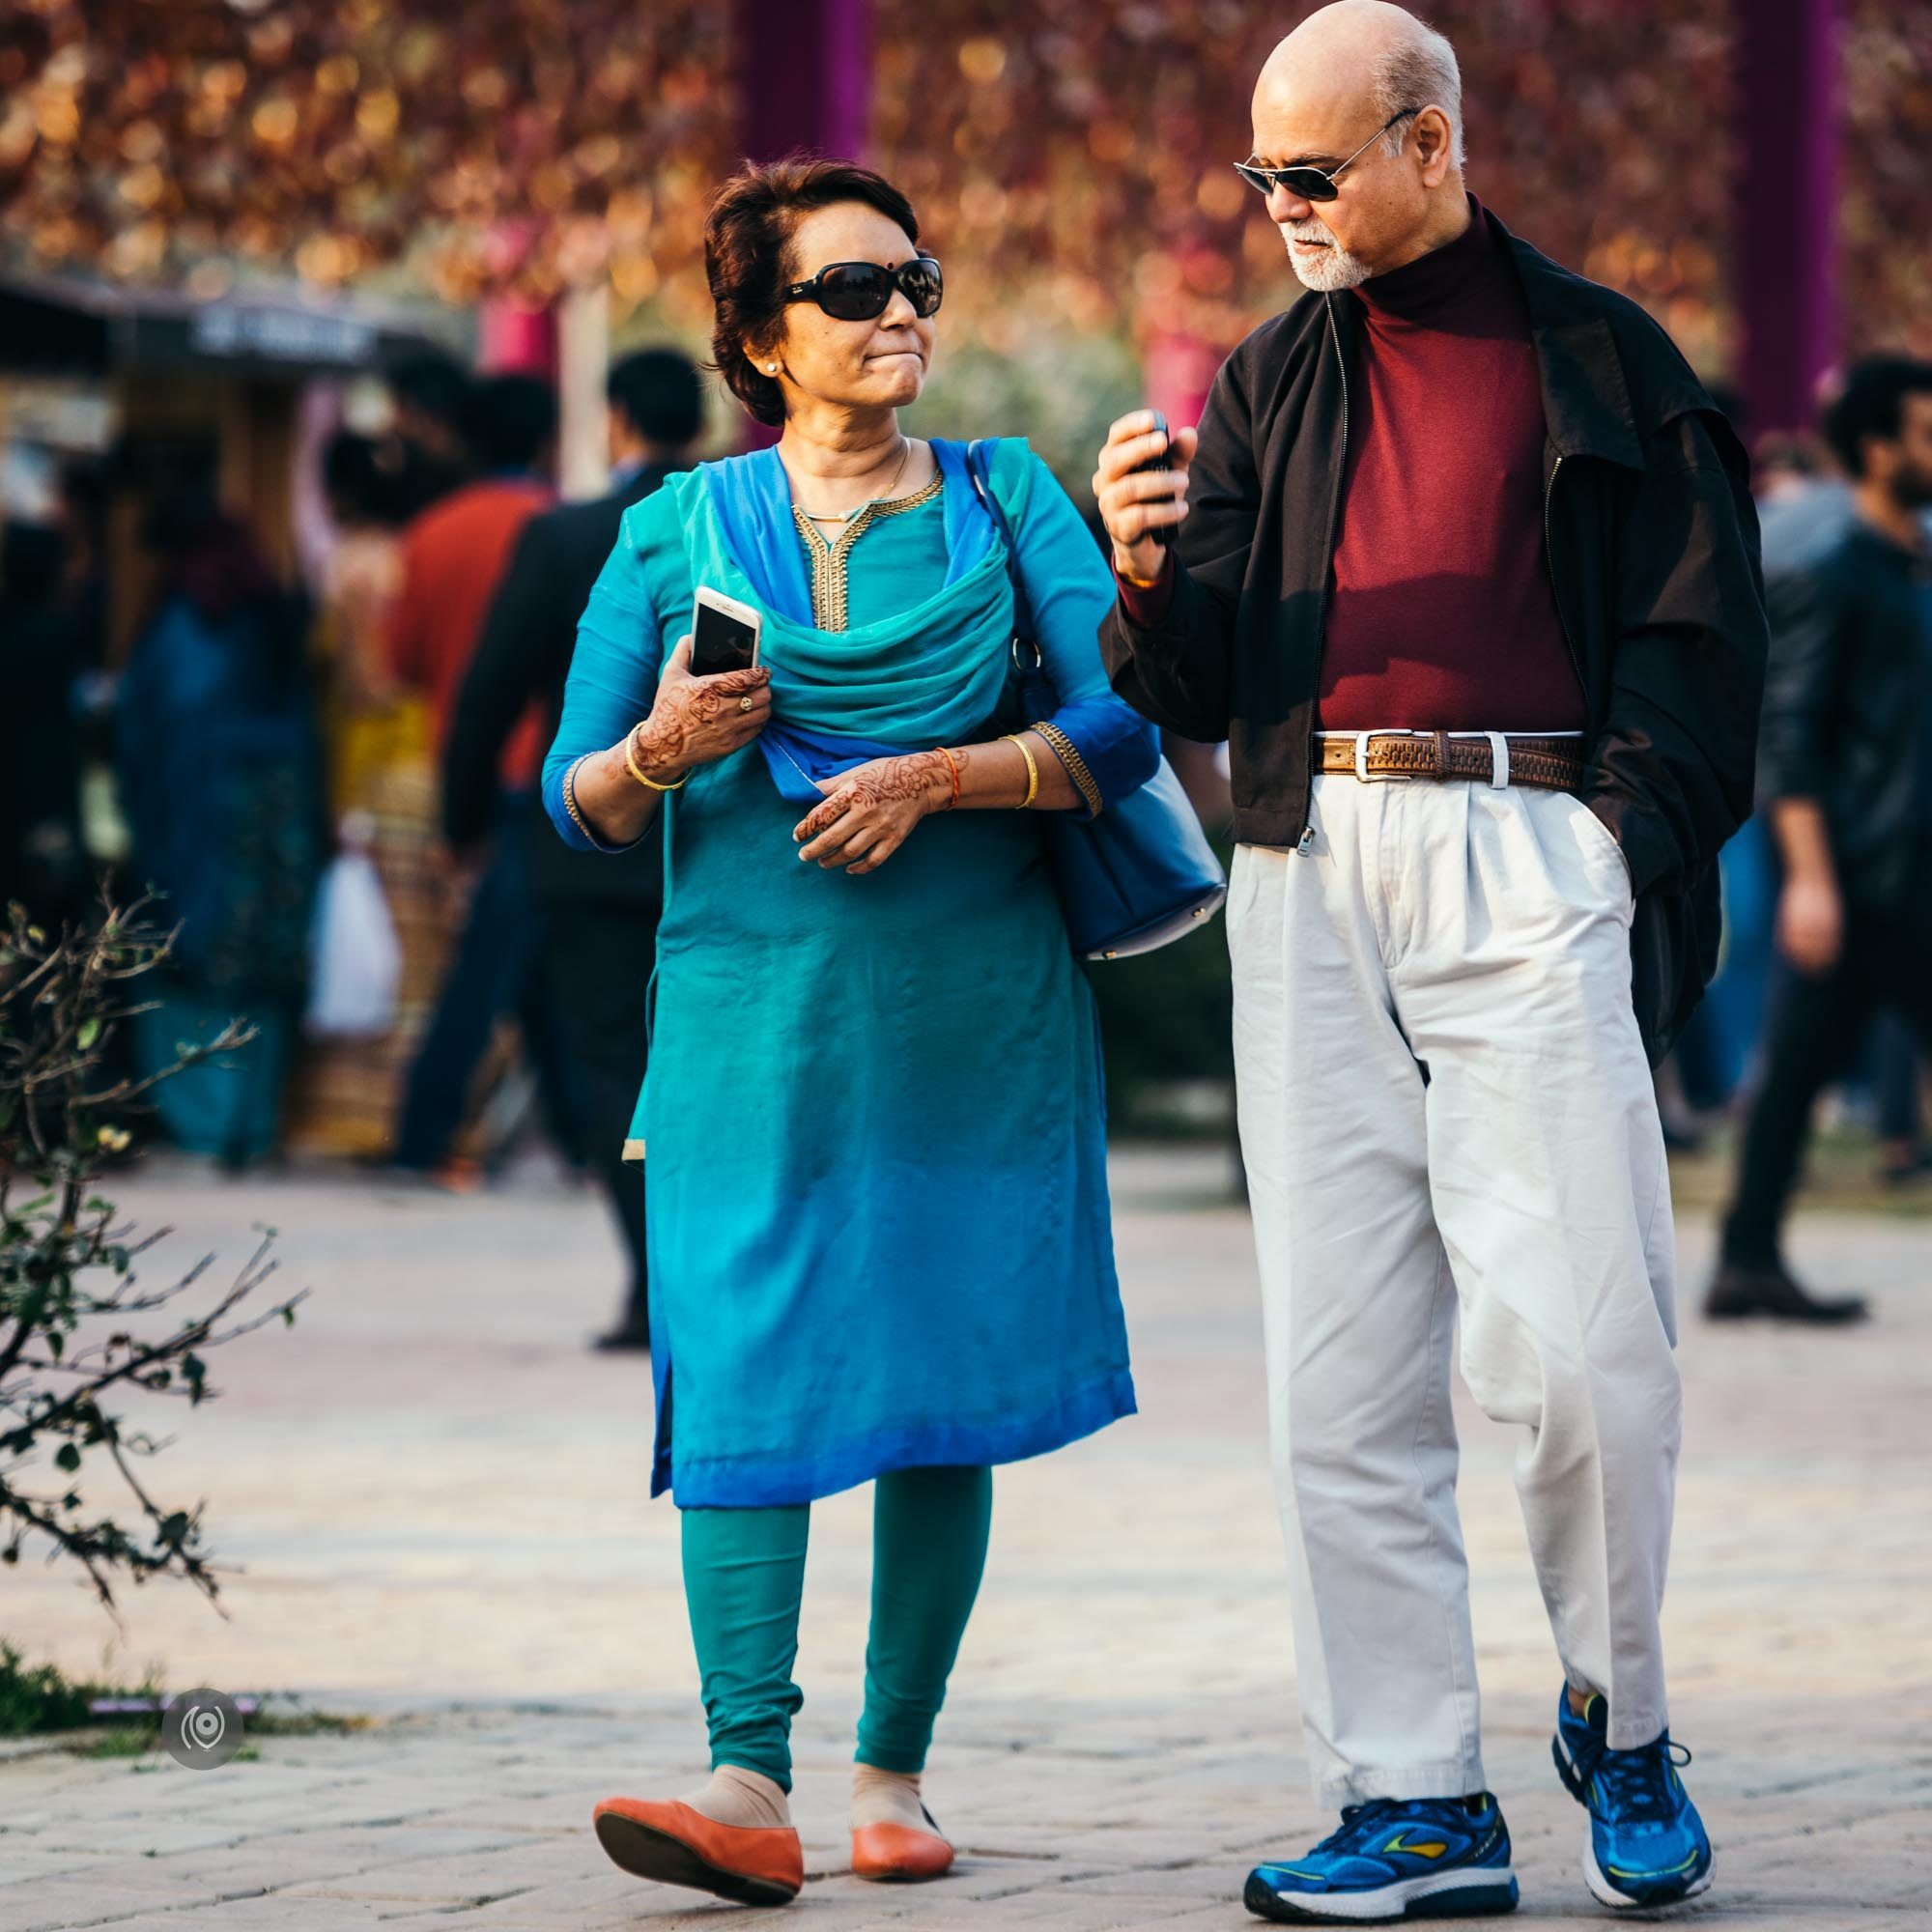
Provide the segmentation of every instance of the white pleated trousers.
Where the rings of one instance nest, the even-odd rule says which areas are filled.
[[[1630,994],[1631,881],[1614,838],[1580,800],[1560,791],[1326,775],[1315,779],[1310,853],[1240,846],[1228,899],[1240,1135],[1249,1177],[1264,1302],[1275,1482],[1288,1550],[1300,1702],[1318,1797],[1329,1804],[1485,1789],[1449,1378],[1459,1313],[1463,1378],[1486,1414],[1522,1428],[1515,1476],[1540,1586],[1568,1682],[1605,1694],[1613,1747],[1645,1744],[1667,1725],[1659,1617],[1668,1549],[1682,1402],[1674,1350],[1672,1226],[1662,1132]]]

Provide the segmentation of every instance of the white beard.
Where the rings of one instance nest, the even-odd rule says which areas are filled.
[[[1315,291],[1331,292],[1354,288],[1369,278],[1372,270],[1356,257],[1340,247],[1323,224],[1313,218],[1284,226],[1281,231],[1293,270],[1305,286]],[[1298,239],[1324,242],[1328,245],[1313,253],[1297,251],[1293,244]]]

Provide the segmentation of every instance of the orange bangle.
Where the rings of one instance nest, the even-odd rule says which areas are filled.
[[[951,776],[951,796],[947,810],[955,809],[960,799],[961,783],[959,765],[951,751],[942,746],[935,748],[947,761]]]

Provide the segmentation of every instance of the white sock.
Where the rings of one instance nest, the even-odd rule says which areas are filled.
[[[921,1798],[921,1775],[896,1773],[860,1763],[854,1769],[850,1825],[856,1830],[874,1824],[895,1824],[923,1833],[944,1836],[928,1819]]]
[[[791,1823],[786,1793],[774,1779],[748,1769],[727,1765],[716,1768],[703,1787],[682,1795],[680,1801],[711,1821],[742,1828],[787,1828]]]

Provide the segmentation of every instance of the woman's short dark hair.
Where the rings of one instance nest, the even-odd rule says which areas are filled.
[[[748,355],[778,335],[783,313],[781,291],[800,276],[790,243],[804,214],[847,201],[867,204],[899,226],[914,243],[919,238],[919,222],[907,196],[877,173],[847,160],[794,155],[772,164],[748,163],[723,186],[711,204],[705,230],[705,265],[715,311],[712,366],[754,419],[775,427],[784,422],[785,411],[781,384],[754,366]]]

